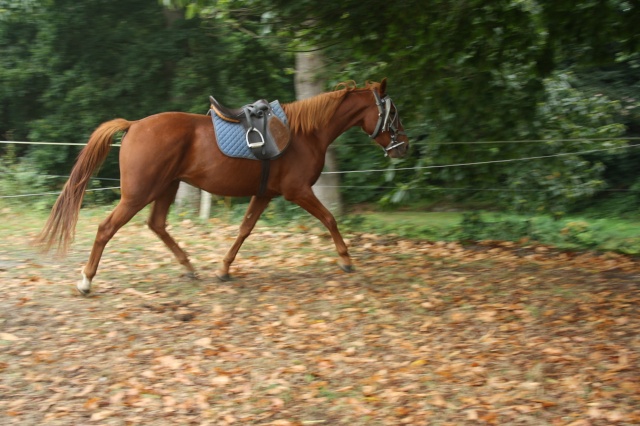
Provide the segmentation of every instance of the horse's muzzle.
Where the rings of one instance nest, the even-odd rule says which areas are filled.
[[[391,145],[385,149],[387,155],[392,158],[399,158],[404,157],[407,153],[409,149],[409,141],[399,141],[396,143]]]

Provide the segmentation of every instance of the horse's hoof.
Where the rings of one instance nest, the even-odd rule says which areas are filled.
[[[184,278],[185,277],[192,280],[198,280],[201,278],[194,272],[188,272],[184,274]]]
[[[228,282],[232,280],[231,276],[227,273],[223,274],[216,272],[215,274],[219,281],[222,282]]]
[[[77,283],[76,285],[76,289],[79,293],[81,295],[85,297],[89,295],[91,292],[91,280],[87,278],[84,272],[82,272],[82,280]]]
[[[87,297],[91,294],[91,289],[83,289],[79,286],[81,285],[76,285],[76,289],[80,296]]]
[[[339,265],[340,269],[347,273],[351,273],[355,272],[355,267],[352,265],[346,265],[339,263]]]

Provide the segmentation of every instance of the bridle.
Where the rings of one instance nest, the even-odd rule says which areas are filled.
[[[383,148],[387,157],[390,151],[404,144],[404,141],[398,141],[398,136],[407,134],[403,131],[399,130],[401,124],[398,112],[396,106],[388,95],[381,97],[377,90],[373,90],[378,110],[378,120],[374,132],[370,135],[370,138],[374,139],[380,135],[381,133],[386,131],[390,132],[391,140],[387,147],[383,147]],[[393,116],[391,115],[393,109]]]

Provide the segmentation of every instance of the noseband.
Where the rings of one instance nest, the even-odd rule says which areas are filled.
[[[397,139],[399,135],[406,135],[406,132],[398,130],[400,123],[400,119],[394,103],[388,95],[381,97],[377,90],[373,90],[376,101],[376,105],[378,109],[378,120],[374,131],[370,136],[370,138],[374,139],[382,133],[386,131],[390,132],[391,140],[387,147],[383,147],[386,156],[388,156],[388,152],[406,143]],[[394,115],[391,117],[392,109],[394,110]]]

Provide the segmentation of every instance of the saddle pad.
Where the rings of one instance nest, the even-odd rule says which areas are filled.
[[[238,123],[232,123],[219,118],[216,113],[211,113],[218,145],[221,151],[226,155],[230,157],[250,159],[257,160],[246,143],[246,132],[242,125]],[[288,127],[287,117],[279,102],[277,100],[270,102],[274,114]]]

